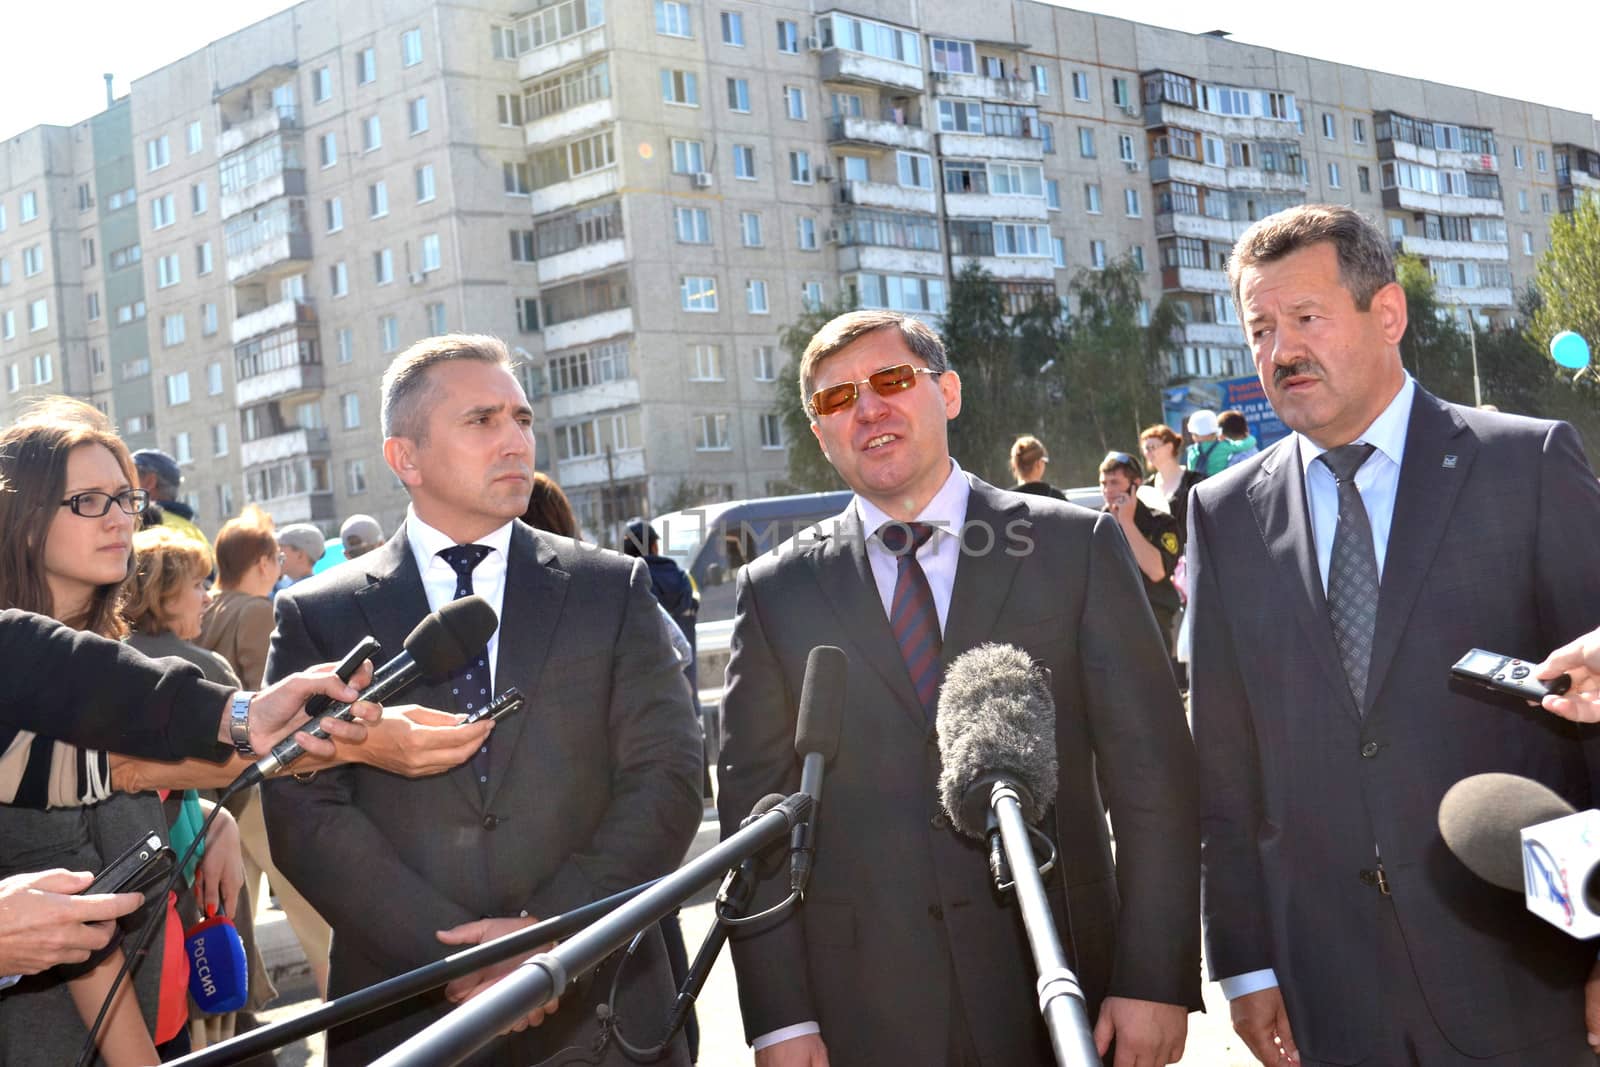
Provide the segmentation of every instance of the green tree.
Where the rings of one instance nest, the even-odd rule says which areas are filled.
[[[1400,255],[1396,261],[1397,278],[1407,296],[1408,324],[1400,346],[1403,364],[1416,380],[1431,392],[1448,400],[1469,404],[1474,402],[1471,368],[1470,343],[1466,334],[1449,315],[1449,309],[1437,299],[1434,278],[1425,263],[1413,255]]]
[[[847,291],[837,301],[809,310],[779,333],[779,341],[789,358],[778,374],[772,411],[779,416],[787,451],[789,488],[794,492],[816,492],[840,489],[846,487],[818,446],[810,428],[810,421],[800,396],[799,377],[800,360],[811,338],[824,325],[839,315],[855,309],[856,304]]]
[[[1551,246],[1538,262],[1534,283],[1542,301],[1528,323],[1528,336],[1541,351],[1547,351],[1552,336],[1570,330],[1583,336],[1593,348],[1600,348],[1600,195],[1584,195],[1578,197],[1572,210],[1554,218],[1550,227]],[[1584,375],[1583,380],[1593,387],[1594,375]]]
[[[1010,444],[1020,434],[1038,431],[1039,394],[1030,384],[1037,375],[1025,367],[1018,335],[1007,315],[1004,296],[995,280],[975,264],[969,263],[953,282],[943,323],[942,338],[952,366],[961,378],[963,399],[961,414],[949,426],[950,450],[962,467],[995,484],[1010,484],[1007,468]]]

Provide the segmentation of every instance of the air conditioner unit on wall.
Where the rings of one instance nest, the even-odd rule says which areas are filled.
[[[951,77],[950,73],[947,71],[934,71],[932,75],[935,82],[948,82]]]
[[[819,164],[815,169],[815,176],[818,181],[829,182],[833,181],[835,177],[835,173],[832,165],[828,164]]]
[[[421,285],[425,280],[425,274],[418,272],[414,272],[409,275],[409,282],[413,285]]]
[[[1123,105],[1122,111],[1129,116],[1136,117],[1140,114],[1140,110],[1137,104],[1131,101]]]
[[[825,237],[826,243],[833,244],[839,244],[841,241],[841,229],[838,227],[831,227],[826,230]]]
[[[708,188],[712,186],[713,182],[713,175],[708,172],[697,172],[692,175],[693,184],[697,188]]]
[[[1142,168],[1141,162],[1136,161],[1125,161],[1125,166],[1128,172],[1133,173],[1138,173]]]
[[[823,48],[819,37],[815,35],[809,35],[804,40],[805,47],[808,51],[815,52],[819,51]]]

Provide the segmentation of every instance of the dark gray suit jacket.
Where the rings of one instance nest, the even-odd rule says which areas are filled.
[[[409,780],[361,766],[324,771],[308,784],[287,778],[266,784],[265,811],[274,860],[334,929],[329,993],[338,996],[454,952],[436,940],[435,931],[482,917],[529,915],[545,918],[671,871],[681,860],[700,821],[701,746],[698,728],[642,562],[531,529],[518,521],[511,537],[495,682],[499,691],[515,684],[529,703],[494,729],[486,796],[466,765],[427,779]],[[429,607],[403,527],[383,548],[280,592],[268,680],[315,663],[338,659],[363,636],[372,634],[391,658]],[[439,998],[422,998],[330,1034],[330,1063],[364,1064],[440,1016],[446,1007]],[[593,1037],[592,998],[604,997],[610,976],[571,998],[541,1027],[496,1043],[502,1062],[526,1064]],[[673,993],[657,936],[630,965],[619,1007],[634,1041],[656,1041]],[[402,696],[405,701],[450,710],[449,685],[422,683]],[[607,1062],[622,1062],[613,1044]]]
[[[1204,876],[1208,958],[1216,978],[1272,967],[1278,974],[1299,1049],[1314,1060],[1351,1064],[1366,1058],[1383,1005],[1377,1002],[1377,893],[1358,878],[1380,851],[1408,950],[1433,1016],[1452,1045],[1477,1058],[1506,1053],[1582,1026],[1582,981],[1595,959],[1594,949],[1525,914],[1519,898],[1479,881],[1446,850],[1437,828],[1438,801],[1456,780],[1499,770],[1536,778],[1584,809],[1596,803],[1596,733],[1523,704],[1450,687],[1449,666],[1473,646],[1535,659],[1600,623],[1600,568],[1595,557],[1600,491],[1571,426],[1467,409],[1441,402],[1416,389],[1383,574],[1365,714],[1358,714],[1335,651],[1312,536],[1295,437],[1197,486],[1190,505],[1194,637],[1192,707],[1204,792]]]
[[[725,704],[719,800],[725,834],[768,792],[793,792],[799,780],[793,737],[807,653],[816,644],[840,645],[850,659],[838,754],[826,771],[813,877],[803,907],[772,928],[734,939],[734,954],[746,1032],[752,1038],[804,1020],[817,1020],[835,1067],[943,1063],[953,980],[982,1063],[1002,1067],[1053,1062],[1037,1007],[1034,966],[1014,902],[995,893],[982,845],[959,836],[938,809],[938,742],[912,687],[871,575],[859,519],[853,506],[818,544],[765,556],[742,570]],[[972,478],[965,552],[958,565],[942,650],[945,663],[984,641],[1015,643],[1052,671],[1061,788],[1044,825],[1060,846],[1060,861],[1047,884],[1061,939],[1095,1009],[1105,993],[1199,1007],[1198,840],[1194,756],[1164,648],[1124,537],[1110,517],[1049,498],[1009,493]],[[782,898],[787,865],[757,895],[764,905]],[[1116,827],[1117,857],[1113,864],[1099,782]]]

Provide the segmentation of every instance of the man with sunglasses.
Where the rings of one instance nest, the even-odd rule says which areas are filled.
[[[1115,518],[1127,540],[1135,562],[1144,578],[1144,591],[1163,635],[1169,635],[1180,604],[1172,579],[1182,549],[1177,520],[1169,513],[1150,508],[1137,494],[1143,479],[1142,466],[1129,452],[1108,452],[1099,469],[1099,482],[1105,502],[1103,510]]]
[[[838,752],[827,771],[813,874],[802,905],[733,939],[742,1011],[759,1067],[889,1064],[1002,1067],[1054,1063],[1033,990],[1036,975],[1017,912],[993,888],[983,847],[960,837],[939,811],[936,788],[940,765],[933,715],[944,664],[986,640],[1016,644],[1050,670],[1061,788],[1042,829],[1057,843],[1061,859],[1046,883],[1060,937],[1085,990],[1100,1049],[1116,1043],[1116,1064],[1175,1062],[1183,1052],[1187,1011],[1199,1007],[1198,838],[1194,757],[1166,655],[1125,540],[1111,517],[1048,498],[1009,493],[965,474],[949,456],[947,425],[962,409],[961,384],[937,336],[914,317],[863,310],[830,321],[811,341],[800,363],[801,390],[818,444],[856,496],[841,516],[741,569],[726,696],[719,796],[724,832],[731,832],[762,795],[793,792],[800,779],[793,738],[807,654],[816,644],[837,644],[850,657]],[[775,905],[789,893],[787,871],[761,881],[750,913]],[[1104,821],[1107,806],[1117,831],[1114,864]]]

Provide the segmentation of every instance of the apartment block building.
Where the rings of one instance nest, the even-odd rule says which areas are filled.
[[[869,0],[819,10],[787,0],[565,0],[541,5],[400,0],[371,9],[307,0],[133,82],[130,94],[76,127],[35,127],[0,148],[0,422],[36,393],[72,392],[105,408],[134,447],[157,444],[178,458],[202,525],[212,530],[246,501],[259,501],[281,523],[372,513],[390,529],[404,511],[404,494],[381,462],[378,381],[390,357],[415,339],[451,329],[493,333],[508,340],[535,405],[540,465],[568,490],[588,531],[603,537],[626,517],[687,502],[781,491],[790,442],[772,409],[782,330],[807,308],[842,296],[939,319],[953,278],[974,262],[1000,282],[1013,309],[1063,297],[1073,273],[1127,257],[1145,272],[1146,307],[1171,298],[1184,320],[1169,370],[1176,378],[1238,375],[1250,366],[1224,276],[1228,247],[1249,222],[1300,201],[1346,202],[1384,221],[1398,248],[1426,260],[1446,306],[1481,323],[1510,323],[1555,214],[1600,185],[1600,141],[1594,116],[1026,0],[995,5]]]

